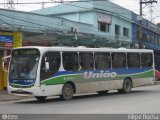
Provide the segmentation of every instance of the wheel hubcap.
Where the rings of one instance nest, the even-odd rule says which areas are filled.
[[[70,88],[66,88],[64,92],[65,96],[69,96],[73,93],[72,92]]]

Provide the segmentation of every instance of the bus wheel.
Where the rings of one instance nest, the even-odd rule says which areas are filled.
[[[73,98],[73,86],[72,85],[68,83],[69,84],[66,84],[63,86],[62,93],[60,97],[62,100],[69,100]]]
[[[47,97],[45,96],[36,96],[35,98],[39,101],[41,102],[46,100]]]
[[[126,93],[126,94],[131,92],[132,85],[132,81],[129,79],[125,79],[123,83],[123,89],[119,89],[118,92],[121,93]]]
[[[109,90],[104,90],[106,91],[97,91],[98,94],[103,95],[107,95]]]

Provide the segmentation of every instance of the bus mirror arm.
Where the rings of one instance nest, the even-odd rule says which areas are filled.
[[[6,72],[8,72],[8,69],[5,69],[5,61],[12,56],[5,56],[7,57],[3,57],[2,60],[2,70]]]

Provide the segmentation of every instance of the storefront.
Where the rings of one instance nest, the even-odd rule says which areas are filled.
[[[12,49],[12,48],[21,47],[22,45],[22,33],[20,32],[12,32],[4,31],[0,31],[0,90],[2,90],[6,88],[7,86],[7,72],[3,71],[2,68],[2,59],[5,55],[6,56],[10,55],[10,53]],[[9,61],[7,61],[5,65],[6,69],[8,66]]]

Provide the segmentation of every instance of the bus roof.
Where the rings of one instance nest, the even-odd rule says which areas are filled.
[[[134,49],[118,48],[94,48],[78,47],[59,47],[61,46],[57,47],[56,46],[52,47],[48,47],[34,46],[24,46],[26,47],[13,48],[16,49],[21,49],[34,48],[39,49],[41,51],[61,51],[61,52],[65,51],[69,51],[72,52],[70,51],[74,52],[72,51],[78,52],[76,51],[85,52],[138,52],[136,53],[144,52],[148,52],[152,53],[154,51],[150,49]]]

